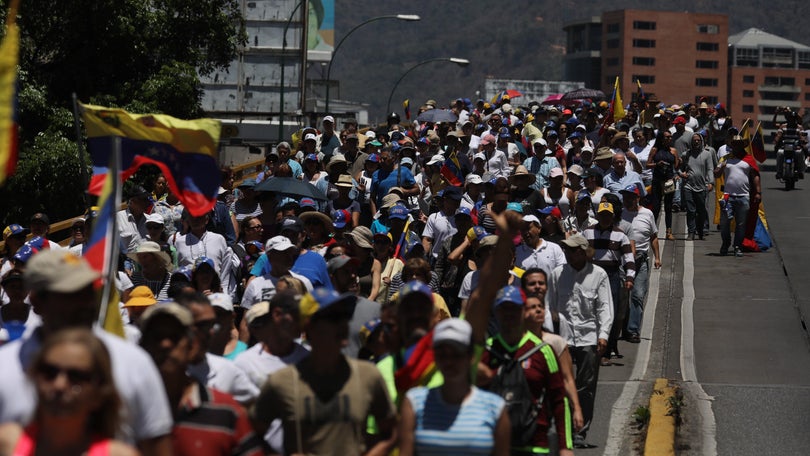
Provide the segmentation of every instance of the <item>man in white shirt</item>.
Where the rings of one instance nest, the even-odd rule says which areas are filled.
[[[540,220],[534,215],[527,215],[523,217],[524,226],[522,233],[523,242],[517,247],[515,264],[519,267],[525,270],[532,268],[539,268],[546,272],[547,274],[566,262],[564,254],[561,247],[555,243],[543,240],[541,236],[542,229]]]
[[[276,293],[276,285],[281,277],[288,275],[300,280],[309,292],[313,289],[311,281],[307,278],[290,270],[298,257],[300,249],[285,236],[275,236],[267,241],[265,250],[271,269],[269,273],[253,278],[247,286],[243,295],[241,306],[247,309],[260,302],[270,300]]]
[[[236,358],[235,365],[244,371],[257,388],[261,388],[272,374],[288,365],[297,363],[309,355],[309,350],[296,341],[300,334],[299,296],[290,291],[281,291],[268,301],[263,301],[253,306],[244,316],[251,334],[258,342]],[[280,420],[275,420],[263,438],[275,452],[281,453],[283,449],[283,436]]]
[[[47,235],[50,228],[50,222],[48,216],[43,213],[35,213],[30,220],[30,232],[33,237],[39,236],[46,240],[49,249],[59,250],[64,248],[57,243],[47,239]]]
[[[485,171],[492,177],[508,177],[510,173],[507,156],[503,151],[496,149],[497,138],[491,134],[485,134],[481,140],[481,147],[485,156]]]
[[[569,323],[571,330],[568,335],[567,340],[576,369],[576,384],[585,423],[583,427],[574,437],[574,447],[579,448],[593,447],[585,442],[586,435],[592,421],[596,389],[600,364],[599,360],[606,351],[610,332],[613,321],[613,308],[610,284],[607,273],[601,268],[591,263],[593,251],[585,237],[580,234],[575,234],[561,242],[568,263],[557,268],[551,273],[547,297],[549,308],[565,317]]]
[[[201,216],[193,217],[187,211],[183,214],[190,227],[189,233],[175,236],[172,240],[177,252],[178,260],[178,267],[193,266],[199,258],[204,257],[211,259],[214,263],[214,269],[219,276],[222,284],[222,289],[228,292],[230,283],[231,251],[227,246],[226,239],[222,235],[206,230],[210,215],[206,214]]]
[[[25,284],[31,289],[30,299],[35,311],[42,317],[42,325],[21,338],[0,348],[0,365],[4,368],[0,379],[0,422],[16,422],[24,426],[33,418],[37,401],[33,385],[25,373],[45,337],[61,329],[76,327],[91,328],[98,316],[93,283],[100,277],[86,262],[67,251],[44,250],[33,256],[27,265],[24,275]],[[170,434],[173,426],[172,414],[160,375],[150,357],[140,348],[115,335],[96,328],[95,333],[110,353],[114,381],[122,402],[122,423],[121,438],[128,443],[137,445],[142,454],[167,455],[172,454]]]
[[[146,228],[146,220],[145,213],[151,204],[149,198],[149,193],[142,187],[136,186],[130,194],[127,208],[118,212],[116,216],[120,239],[121,253],[125,253],[134,252],[138,245],[142,242],[147,239],[148,232]]]
[[[660,269],[661,265],[658,238],[658,231],[654,216],[651,210],[639,205],[640,192],[637,186],[631,185],[622,190],[623,202],[622,220],[631,224],[632,228],[630,240],[635,242],[636,258],[635,256],[636,274],[631,293],[629,315],[627,323],[627,340],[632,343],[640,343],[640,330],[643,317],[643,309],[646,299],[649,277],[649,268],[650,252],[653,256],[655,269]]]
[[[455,212],[459,207],[462,196],[461,190],[457,187],[448,187],[437,194],[441,199],[441,210],[429,216],[425,227],[423,231],[422,244],[426,252],[430,252],[430,259],[431,265],[435,264],[437,258],[444,240],[456,233],[455,218]]]

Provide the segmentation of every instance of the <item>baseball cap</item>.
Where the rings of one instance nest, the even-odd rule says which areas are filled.
[[[519,203],[515,202],[511,202],[507,204],[506,209],[507,210],[509,210],[523,214],[523,206]]]
[[[479,159],[485,161],[486,161],[486,157],[484,153],[478,152],[473,155],[473,160],[475,160]]]
[[[483,181],[479,175],[475,174],[468,174],[465,180],[465,185],[472,184],[481,184],[484,182]]]
[[[491,134],[485,134],[481,140],[481,145],[486,145],[491,144],[496,142],[496,137]]]
[[[577,194],[576,199],[577,202],[587,199],[590,201],[591,200],[591,196],[588,192],[587,190],[582,190]]]
[[[445,158],[440,154],[433,155],[426,165],[430,166],[435,165],[440,165],[444,163]]]
[[[531,143],[534,145],[539,145],[546,146],[548,145],[546,140],[542,138],[537,138]]]
[[[400,163],[402,166],[409,167],[413,166],[413,159],[409,157],[403,157],[400,161]],[[433,163],[428,163],[429,165]]]
[[[437,323],[433,331],[433,337],[432,339],[433,347],[447,343],[457,345],[467,349],[471,346],[472,336],[472,328],[469,322],[465,320],[457,318],[448,318]]]
[[[313,141],[317,141],[317,139],[316,135],[312,133],[305,134],[304,141],[309,141],[309,140]]]
[[[233,303],[231,298],[228,294],[219,292],[217,293],[213,293],[207,296],[209,301],[213,307],[222,309],[231,312],[234,310]]]
[[[559,242],[564,245],[563,246],[571,248],[579,248],[584,250],[588,248],[589,246],[588,240],[582,235],[577,233],[572,235],[568,238]]]
[[[301,221],[298,217],[284,217],[281,222],[279,232],[282,232],[286,230],[291,230],[297,232],[295,233],[300,233],[303,229],[303,225]]]
[[[581,165],[577,164],[573,164],[575,165],[570,166],[567,171],[568,174],[573,174],[582,177],[584,170]]]
[[[389,209],[389,216],[388,214],[389,219],[400,219],[405,220],[408,218],[409,212],[408,208],[401,204],[396,204]]]
[[[459,187],[450,186],[441,191],[441,195],[438,195],[444,198],[459,201],[461,200],[463,195]]]
[[[184,267],[179,267],[173,271],[170,280],[173,282],[181,278],[185,278],[186,281],[191,282],[192,268],[191,266],[182,266]]]
[[[473,226],[468,230],[466,234],[467,238],[471,241],[476,240],[480,241],[489,234],[483,227],[477,226]]]
[[[379,163],[379,154],[373,153],[374,154],[370,154],[366,159],[366,162]]]
[[[26,235],[31,231],[25,228],[18,224],[11,224],[6,227],[3,232],[3,240],[6,241],[9,237],[21,235]]]
[[[523,216],[523,222],[535,223],[539,225],[541,224],[541,221],[534,215],[531,214]]]
[[[307,160],[311,161],[318,162],[318,158],[317,154],[313,154],[307,154],[305,157],[305,161]]]
[[[32,290],[62,293],[70,293],[78,291],[95,282],[101,276],[98,272],[92,269],[85,259],[78,257],[66,250],[44,250],[34,255],[27,264],[24,274],[25,282]]]
[[[9,282],[16,280],[23,281],[23,272],[18,269],[10,269],[2,278],[0,284],[4,285]]]
[[[341,210],[336,210],[332,212],[331,216],[333,223],[334,228],[341,229],[347,225],[351,219],[351,215],[348,211],[344,209],[339,209]]]
[[[293,249],[293,251],[296,247],[287,237],[283,236],[274,236],[267,241],[265,245],[265,250],[269,252],[270,250],[282,252]]]
[[[495,298],[494,304],[496,307],[501,305],[505,303],[511,303],[522,306],[525,302],[525,295],[521,289],[517,287],[511,285],[507,285],[499,290]]]
[[[323,118],[322,122],[330,122],[334,124],[335,122],[334,117],[330,115],[328,115]]]
[[[145,285],[134,287],[132,290],[129,298],[124,305],[124,307],[146,307],[158,303],[152,291]]]
[[[551,178],[560,177],[564,176],[562,169],[558,167],[555,167],[550,170],[549,177]]]
[[[175,302],[167,302],[149,306],[142,316],[140,325],[143,331],[156,317],[163,315],[167,315],[173,318],[185,328],[189,328],[194,325],[194,320],[190,310]]]
[[[429,299],[430,302],[432,303],[434,299],[432,289],[427,285],[420,281],[414,280],[407,283],[401,288],[400,293],[400,303],[402,303],[402,300],[412,295],[420,295]]]
[[[359,260],[358,260],[347,255],[340,255],[330,259],[327,263],[327,271],[331,274],[339,270],[345,266],[350,263],[357,265],[359,265]]]
[[[50,225],[50,221],[48,216],[46,214],[42,213],[35,213],[30,219],[30,223],[39,222],[41,222],[47,225]]]
[[[637,195],[641,195],[638,186],[635,184],[631,184],[620,190],[620,193],[629,193]]]
[[[145,223],[148,224],[152,223],[161,225],[165,225],[165,223],[163,217],[158,213],[156,213],[152,212],[154,213],[145,214]]]
[[[201,256],[195,260],[194,265],[192,271],[196,271],[201,267],[205,265],[209,266],[211,269],[215,270],[214,260],[205,256]]]
[[[611,204],[607,202],[601,202],[598,207],[597,213],[604,212],[608,212],[612,214],[614,213],[612,204]]]
[[[341,294],[333,290],[320,287],[308,293],[301,298],[300,305],[300,314],[302,322],[311,322],[314,320],[333,320],[350,319],[353,313],[357,298],[355,294],[347,293]]]
[[[317,209],[317,204],[314,199],[306,197],[302,198],[299,202],[299,207],[303,208],[305,207],[309,207]]]
[[[456,211],[454,215],[454,216],[463,215],[467,216],[468,217],[472,217],[470,208],[464,207],[459,207]]]

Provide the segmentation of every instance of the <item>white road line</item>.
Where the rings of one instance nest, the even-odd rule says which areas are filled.
[[[661,269],[654,269],[654,264],[651,264],[647,297],[644,309],[644,316],[640,335],[641,341],[638,346],[635,363],[629,379],[624,385],[622,392],[612,406],[608,435],[603,455],[608,456],[619,456],[623,442],[624,432],[632,413],[634,401],[647,370],[650,354],[655,316],[660,286],[659,287]],[[659,217],[658,233],[665,233],[664,217]],[[659,253],[663,254],[666,242],[664,238],[659,237]]]
[[[701,420],[702,437],[701,454],[712,456],[717,455],[716,442],[716,422],[711,406],[713,398],[707,395],[697,380],[694,349],[694,326],[693,311],[695,294],[693,281],[694,277],[694,242],[686,242],[684,248],[683,262],[684,266],[683,279],[683,296],[681,308],[681,327],[680,364],[683,382],[687,382],[683,385],[692,392],[692,396],[698,399],[697,409]]]

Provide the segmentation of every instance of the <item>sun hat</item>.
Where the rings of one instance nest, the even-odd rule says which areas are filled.
[[[164,267],[169,268],[172,263],[172,259],[169,254],[161,249],[160,245],[153,241],[145,241],[138,246],[134,252],[130,252],[126,255],[135,262],[139,264],[138,258],[138,254],[143,254],[150,253],[158,256],[163,261]]]
[[[142,285],[133,288],[130,293],[129,299],[125,302],[124,306],[125,308],[134,307],[146,307],[158,303],[152,291],[146,285]]]

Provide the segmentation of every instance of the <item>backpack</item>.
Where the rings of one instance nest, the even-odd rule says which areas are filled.
[[[488,390],[502,397],[505,401],[511,424],[511,444],[512,448],[530,446],[538,429],[537,418],[541,410],[544,400],[545,390],[536,401],[533,397],[521,364],[544,347],[548,343],[542,343],[535,346],[518,358],[513,358],[505,354],[498,353],[489,346],[487,348],[491,355],[502,362],[497,371]]]

